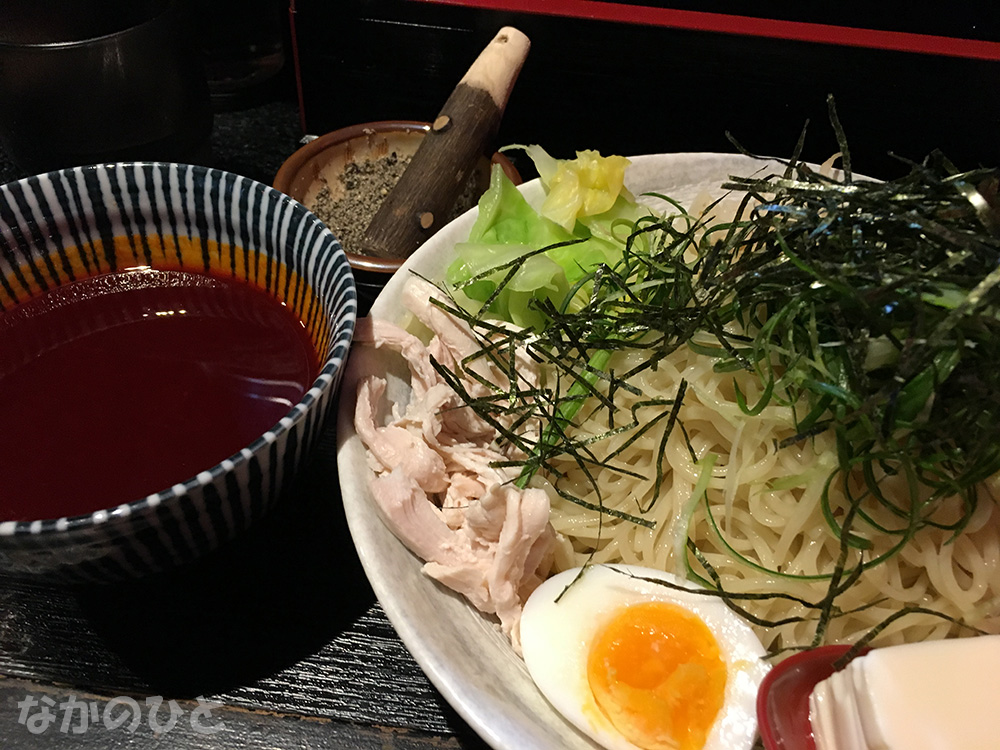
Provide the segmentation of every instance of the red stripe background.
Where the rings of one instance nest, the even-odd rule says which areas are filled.
[[[415,0],[422,2],[534,14],[570,17],[771,38],[986,60],[1000,61],[1000,43],[996,42],[903,32],[877,30],[825,24],[768,19],[726,14],[672,9],[633,4],[605,2],[598,0]]]

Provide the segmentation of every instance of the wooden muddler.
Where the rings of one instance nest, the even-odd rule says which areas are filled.
[[[475,164],[493,143],[507,100],[526,57],[530,44],[528,38],[515,28],[504,27],[480,54],[450,95],[397,184],[385,199],[362,238],[360,249],[363,254],[386,258],[405,258],[446,222],[448,213],[461,193]]]

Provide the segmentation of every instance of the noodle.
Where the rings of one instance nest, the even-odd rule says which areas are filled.
[[[634,383],[642,397],[619,388],[615,397],[617,413],[627,414],[640,398],[674,395],[683,377],[689,383],[679,418],[684,428],[671,430],[663,455],[664,480],[654,499],[656,458],[666,420],[647,432],[615,458],[615,466],[625,466],[643,477],[636,478],[606,465],[593,472],[597,488],[569,455],[552,461],[552,467],[563,474],[558,487],[593,504],[643,517],[656,523],[652,529],[591,511],[562,498],[554,500],[550,520],[561,538],[555,561],[558,570],[593,562],[625,562],[687,575],[687,566],[702,576],[705,572],[685,552],[689,538],[720,577],[723,590],[733,593],[785,593],[814,603],[824,599],[841,547],[823,516],[821,500],[829,476],[838,469],[835,447],[829,431],[779,450],[778,443],[795,435],[792,409],[771,403],[757,416],[745,416],[735,399],[734,377],[752,405],[761,387],[750,373],[716,374],[712,359],[682,346],[653,369],[644,370]],[[823,640],[829,643],[854,642],[906,606],[924,607],[983,630],[997,629],[996,613],[990,611],[1000,594],[1000,517],[991,494],[985,491],[967,529],[952,542],[953,531],[925,525],[894,555],[869,569],[835,601],[842,614],[832,617]],[[767,648],[810,645],[815,635],[817,612],[785,599],[771,598],[744,604],[756,616],[770,621],[803,616],[805,621],[755,628]],[[915,612],[892,621],[872,642],[883,645],[969,633],[945,618]],[[853,533],[871,540],[867,561],[888,551],[898,537],[879,533],[869,524],[855,523]],[[601,435],[608,429],[606,413],[579,417],[574,436]],[[880,486],[900,508],[909,504],[903,483],[886,478]],[[840,514],[849,503],[842,480],[830,483],[830,505]],[[891,529],[902,529],[905,521],[880,508],[870,510],[872,521]],[[627,434],[605,438],[603,452],[611,456],[629,439]],[[614,371],[626,371],[636,353],[614,355]],[[707,464],[711,467],[703,502],[696,495],[696,487]],[[850,571],[859,559],[856,553],[847,559]],[[651,417],[651,406],[637,412]]]
[[[866,224],[845,221],[856,213],[867,218],[883,189],[860,201],[856,184],[827,203],[803,188],[810,201],[788,213],[816,219],[801,225],[773,219],[758,227],[743,217],[761,196],[793,190],[765,180],[746,183],[746,202],[712,204],[710,220],[698,209],[654,223],[635,222],[620,260],[592,272],[560,306],[548,293],[532,298],[530,283],[519,277],[541,251],[459,281],[477,286],[466,310],[456,298],[436,300],[475,332],[459,336],[481,346],[447,361],[448,381],[474,413],[497,431],[492,449],[505,457],[489,466],[516,490],[544,488],[552,505],[548,520],[558,536],[552,558],[555,572],[591,563],[627,563],[704,581],[745,614],[769,651],[862,640],[878,646],[1000,630],[1000,479],[993,477],[965,495],[941,498],[942,487],[966,487],[1000,468],[1000,456],[965,400],[941,422],[922,419],[950,401],[941,386],[962,356],[1000,357],[972,321],[967,334],[953,319],[963,287],[946,286],[933,301],[924,299],[936,286],[911,268],[911,254],[931,269],[968,261],[969,286],[994,269],[980,269],[964,243],[946,251],[910,235],[921,226],[906,218],[902,253]],[[790,273],[805,262],[784,245],[786,237],[805,231],[821,249],[806,273]],[[882,265],[872,268],[852,260],[868,231]],[[974,378],[979,396],[996,408],[997,381]],[[910,320],[912,305],[941,325],[933,336]],[[825,241],[828,225],[854,228],[848,240]],[[826,186],[811,170],[799,170],[794,185]],[[843,373],[863,372],[862,388],[841,387]],[[859,310],[882,314],[883,304],[897,323],[855,315]],[[469,377],[475,362],[490,362],[489,375]],[[895,293],[909,283],[904,301],[878,295],[887,287]],[[517,319],[522,307],[554,325]],[[758,371],[724,371],[750,359]],[[840,316],[832,323],[816,312],[829,306]],[[952,394],[966,392],[965,380],[947,383]],[[969,207],[960,205],[946,214],[964,216]],[[725,331],[737,321],[753,330]],[[904,353],[908,369],[892,369]],[[976,421],[977,430],[964,431],[963,421]],[[747,280],[767,277],[762,288]]]

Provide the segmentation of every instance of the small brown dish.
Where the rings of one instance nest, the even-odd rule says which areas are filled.
[[[282,165],[274,178],[273,187],[297,200],[330,224],[334,224],[321,208],[327,209],[345,196],[346,190],[343,177],[356,166],[395,155],[398,160],[408,161],[416,151],[431,124],[417,121],[394,120],[365,123],[342,128],[319,137],[295,151]],[[351,234],[363,232],[368,223],[362,219],[349,232],[330,226],[341,241],[355,277],[359,300],[359,316],[364,315],[386,282],[401,267],[402,260],[364,255],[352,252]],[[494,153],[490,161],[485,156],[476,167],[465,198],[472,200],[468,206],[456,206],[459,212],[474,205],[489,184],[491,164],[499,164],[513,184],[521,184],[521,177],[511,161],[501,153]]]

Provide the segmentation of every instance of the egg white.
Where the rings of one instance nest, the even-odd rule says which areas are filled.
[[[593,699],[587,678],[587,656],[597,633],[622,607],[648,601],[671,602],[698,616],[714,634],[728,673],[723,706],[705,741],[704,750],[747,750],[753,745],[757,729],[755,703],[759,685],[771,666],[761,658],[766,652],[753,630],[717,597],[687,593],[638,578],[651,578],[694,589],[695,585],[664,572],[631,565],[603,565],[565,571],[546,580],[527,600],[519,627],[524,660],[531,677],[547,700],[573,725],[609,750],[638,750],[605,717]]]

